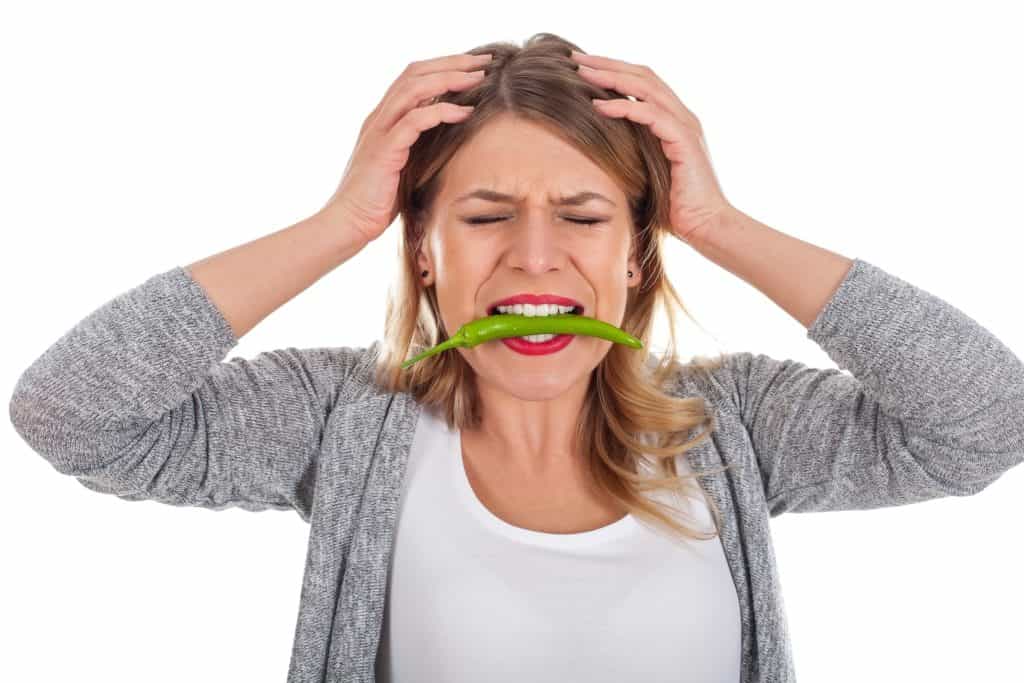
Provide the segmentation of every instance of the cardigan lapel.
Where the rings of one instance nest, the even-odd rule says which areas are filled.
[[[406,391],[395,394],[375,393],[363,407],[370,414],[378,414],[382,408],[376,402],[386,402],[383,420],[376,424],[361,420],[361,429],[376,430],[376,435],[353,438],[352,443],[374,443],[372,454],[346,454],[339,460],[359,461],[359,477],[347,477],[352,518],[338,521],[335,526],[351,529],[351,550],[343,570],[328,660],[328,681],[340,683],[373,682],[387,586],[389,565],[392,552],[401,492],[416,425],[421,408]],[[357,423],[358,414],[349,418]],[[363,495],[364,491],[376,492],[370,495]],[[344,514],[341,508],[334,515]]]
[[[750,683],[763,680],[781,683],[795,680],[787,621],[772,543],[768,540],[761,542],[756,539],[771,539],[770,519],[755,455],[751,449],[739,454],[751,458],[738,462],[731,470],[698,480],[705,493],[714,500],[721,514],[720,540],[734,580],[741,615],[741,683]],[[686,453],[694,472],[712,471],[728,464],[722,457],[722,434],[727,431],[745,429],[737,419],[731,419],[727,411],[718,411],[717,427],[710,437]],[[732,441],[744,442],[744,436],[739,434]]]

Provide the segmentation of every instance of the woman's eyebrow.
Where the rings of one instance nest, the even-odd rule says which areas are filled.
[[[523,198],[481,188],[460,196],[451,203],[455,204],[474,198],[495,202],[506,203],[521,203]],[[613,207],[617,205],[610,199],[599,193],[591,191],[584,191],[568,196],[559,198],[551,203],[561,206],[577,206],[595,199],[605,201]]]

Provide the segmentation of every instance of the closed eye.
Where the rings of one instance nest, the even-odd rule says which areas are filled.
[[[472,224],[485,224],[497,222],[503,220],[508,217],[497,216],[499,217],[480,217],[465,219],[465,222]],[[568,217],[564,218],[572,223],[585,224],[589,225],[604,222],[604,219],[595,219]]]

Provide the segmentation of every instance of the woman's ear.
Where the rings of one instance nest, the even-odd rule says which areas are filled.
[[[627,287],[633,287],[638,285],[642,282],[641,273],[638,265],[635,260],[630,260],[627,265],[628,268],[625,274],[627,285]]]
[[[421,247],[417,252],[417,264],[418,268],[416,274],[421,283],[425,287],[433,283],[435,274],[429,257]]]

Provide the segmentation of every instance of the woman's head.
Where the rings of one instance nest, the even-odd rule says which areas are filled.
[[[676,474],[672,458],[706,437],[706,433],[685,444],[679,439],[692,427],[710,422],[699,399],[674,399],[657,389],[676,365],[673,304],[686,311],[663,271],[661,249],[668,232],[669,164],[656,137],[645,126],[596,113],[590,99],[623,96],[585,81],[576,72],[568,51],[578,46],[547,33],[534,35],[521,47],[508,43],[489,44],[469,51],[494,55],[479,86],[439,98],[476,107],[466,120],[425,130],[411,147],[398,190],[398,211],[402,221],[400,280],[389,292],[385,338],[377,368],[378,383],[392,391],[410,391],[422,405],[438,409],[451,427],[476,428],[481,422],[480,382],[527,400],[548,400],[573,389],[585,395],[576,441],[591,457],[591,472],[601,487],[639,515],[666,520],[632,490],[639,448]],[[404,370],[399,367],[406,358],[445,339],[466,322],[491,314],[495,302],[521,292],[554,294],[579,302],[585,315],[617,325],[645,343],[642,351],[595,337],[575,336],[567,349],[545,356],[521,356],[498,341],[452,350],[424,359]],[[660,308],[667,314],[672,345],[654,369],[647,354],[654,312]],[[639,441],[656,425],[663,447]],[[495,202],[495,193],[509,196]]]
[[[552,295],[574,302],[584,315],[620,325],[627,307],[627,292],[642,282],[642,272],[632,250],[634,227],[628,200],[616,181],[548,124],[540,124],[511,112],[494,110],[484,114],[472,136],[465,139],[438,176],[436,193],[422,219],[421,240],[415,255],[423,289],[432,288],[444,330],[454,331],[467,322],[492,314],[497,303],[520,293]],[[583,335],[572,337],[571,350],[540,356],[525,356],[510,350],[501,342],[455,349],[473,369],[478,379],[525,400],[545,400],[564,393],[572,384],[585,383],[612,346],[612,341]]]

